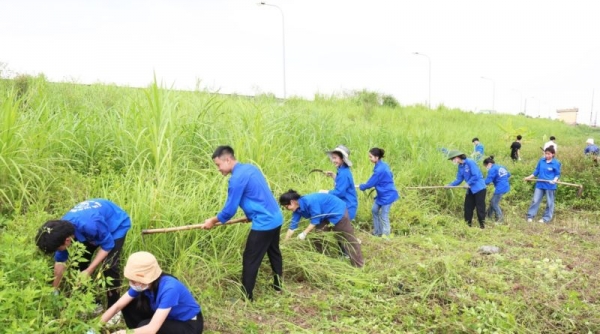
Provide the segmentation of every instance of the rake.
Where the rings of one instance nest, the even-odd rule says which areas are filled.
[[[577,195],[577,197],[581,197],[583,192],[583,185],[579,184],[568,183],[566,182],[556,181],[555,184],[559,184],[567,186],[576,187],[578,188]],[[534,179],[529,179],[525,181],[536,182],[542,182],[551,183],[552,181],[553,180]]]

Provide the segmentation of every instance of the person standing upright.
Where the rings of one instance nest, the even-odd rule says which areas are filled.
[[[242,284],[248,299],[253,301],[253,292],[259,268],[265,254],[267,254],[273,271],[273,288],[277,291],[281,291],[281,283],[283,262],[279,245],[281,228],[283,221],[283,216],[275,198],[271,192],[264,176],[256,166],[237,162],[233,149],[229,146],[219,146],[213,153],[212,158],[219,171],[225,176],[231,174],[228,184],[228,193],[226,202],[222,210],[214,217],[206,219],[202,225],[202,229],[210,229],[218,223],[225,223],[234,216],[239,205],[252,225],[243,254]]]
[[[369,159],[374,165],[373,174],[366,183],[359,185],[359,190],[364,191],[374,187],[377,194],[372,208],[373,222],[373,235],[378,237],[389,238],[391,231],[389,216],[389,212],[393,203],[400,198],[394,183],[393,175],[388,165],[382,160],[385,153],[383,149],[375,147],[369,151]]]
[[[474,150],[472,155],[474,160],[477,161],[481,160],[484,155],[484,147],[482,143],[480,143],[479,139],[476,137],[472,139],[472,142],[474,146]]]
[[[521,144],[522,137],[521,135],[517,135],[516,139],[517,140],[512,143],[510,147],[511,151],[510,155],[513,162],[516,162],[521,160],[520,151],[522,145]]]
[[[527,181],[537,177],[538,181],[536,182],[534,194],[532,201],[527,213],[527,222],[532,222],[536,215],[544,195],[546,196],[547,206],[542,218],[537,222],[544,223],[549,223],[553,217],[555,194],[557,187],[556,183],[561,175],[561,164],[555,157],[555,150],[553,146],[550,146],[545,149],[545,157],[540,159],[533,173],[523,179]]]
[[[554,155],[556,155],[557,151],[557,147],[556,140],[555,136],[550,136],[549,141],[545,143],[543,147],[543,149],[544,153],[546,149],[551,146],[554,148]]]

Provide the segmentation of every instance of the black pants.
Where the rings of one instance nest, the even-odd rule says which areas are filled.
[[[476,208],[477,213],[477,217],[481,228],[484,228],[485,224],[486,210],[486,205],[485,201],[486,193],[486,189],[484,189],[474,194],[469,190],[466,192],[464,204],[464,218],[468,225],[472,226],[473,212]]]
[[[248,236],[243,256],[242,284],[248,299],[253,300],[253,291],[256,281],[258,271],[265,254],[267,253],[274,276],[273,286],[278,292],[281,288],[281,279],[283,272],[282,268],[283,264],[281,252],[279,246],[281,225],[275,229],[264,231],[251,230]]]
[[[126,323],[127,328],[132,329],[138,328],[147,325],[151,320],[154,313],[150,308],[148,299],[140,296],[136,298],[122,310],[123,317]],[[196,318],[188,321],[179,321],[166,319],[157,333],[160,334],[199,334],[203,332],[203,317],[200,311],[196,316]]]
[[[120,264],[120,255],[125,241],[125,237],[114,240],[115,245],[104,260],[102,264],[100,264],[98,268],[104,268],[103,273],[104,277],[108,277],[112,278],[111,287],[109,287],[106,293],[107,295],[107,309],[117,302],[120,297],[119,293],[119,289],[121,285]],[[79,271],[87,269],[98,246],[87,242],[84,243],[87,252],[83,257],[89,261],[80,263],[79,264]]]

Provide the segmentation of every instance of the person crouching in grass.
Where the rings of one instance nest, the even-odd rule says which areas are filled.
[[[101,316],[101,322],[106,323],[121,310],[128,329],[134,330],[121,330],[112,334],[145,333],[178,334],[199,334],[203,332],[203,316],[199,304],[186,286],[173,276],[163,273],[154,255],[143,251],[130,254],[124,270],[124,275],[129,281],[129,290]]]
[[[293,212],[291,223],[285,238],[287,240],[291,238],[297,228],[301,218],[309,219],[310,223],[308,227],[298,235],[299,239],[304,240],[309,233],[316,229],[318,232],[329,231],[339,232],[335,236],[345,249],[353,266],[358,267],[363,267],[364,263],[360,242],[356,237],[344,202],[334,195],[321,193],[314,193],[302,196],[294,190],[290,189],[279,197],[279,204],[286,209]],[[331,223],[333,227],[328,226]]]

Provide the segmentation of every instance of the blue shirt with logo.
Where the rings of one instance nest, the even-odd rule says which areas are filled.
[[[131,222],[130,218],[125,211],[109,200],[103,199],[91,199],[78,204],[60,219],[68,221],[74,225],[75,229],[75,240],[79,242],[87,242],[100,247],[107,252],[113,249],[115,244],[115,240],[125,237],[131,226]],[[66,262],[69,256],[68,250],[56,251],[55,258],[55,262]]]
[[[164,275],[159,278],[156,295],[148,289],[141,292],[137,292],[130,287],[128,290],[128,295],[133,298],[137,297],[143,292],[150,301],[150,307],[154,312],[158,309],[170,309],[167,319],[185,322],[190,320],[196,316],[201,310],[200,306],[186,286],[174,277],[168,275]]]
[[[485,180],[485,184],[487,185],[493,182],[495,189],[494,194],[503,194],[507,193],[510,189],[509,179],[511,175],[505,167],[497,164],[493,164],[491,168],[488,171],[487,177]]]
[[[561,163],[553,157],[548,163],[545,157],[539,160],[533,173],[534,176],[541,180],[553,180],[560,177],[561,171]],[[547,182],[536,182],[536,188],[540,189],[549,190],[553,190],[557,189],[557,185]]]
[[[231,219],[237,211],[238,205],[242,209],[247,218],[252,221],[252,230],[262,231],[271,230],[282,225],[283,221],[283,216],[278,204],[270,190],[266,180],[261,171],[255,166],[248,164],[243,164],[238,162],[234,165],[228,185],[228,194],[226,202],[222,210],[217,215],[217,219],[223,223]]]
[[[358,204],[357,198],[357,194],[353,178],[352,173],[349,167],[344,164],[338,168],[338,171],[335,180],[335,188],[328,193],[341,199],[345,202],[348,213],[351,220],[355,218]]]
[[[369,180],[365,183],[359,185],[359,189],[363,191],[370,188],[375,188],[377,195],[375,198],[375,203],[381,206],[391,204],[400,198],[394,183],[393,175],[388,165],[384,161],[380,160],[374,165],[373,173]]]
[[[345,202],[337,197],[330,194],[316,193],[306,195],[302,196],[298,199],[299,207],[293,213],[289,229],[294,230],[297,228],[301,218],[309,219],[311,224],[316,225],[320,224],[324,219],[335,225],[342,219],[346,210]]]
[[[482,174],[477,165],[472,159],[466,158],[463,163],[459,163],[456,178],[449,186],[457,186],[464,181],[466,182],[469,187],[466,191],[474,194],[486,188],[486,185],[483,178]]]

